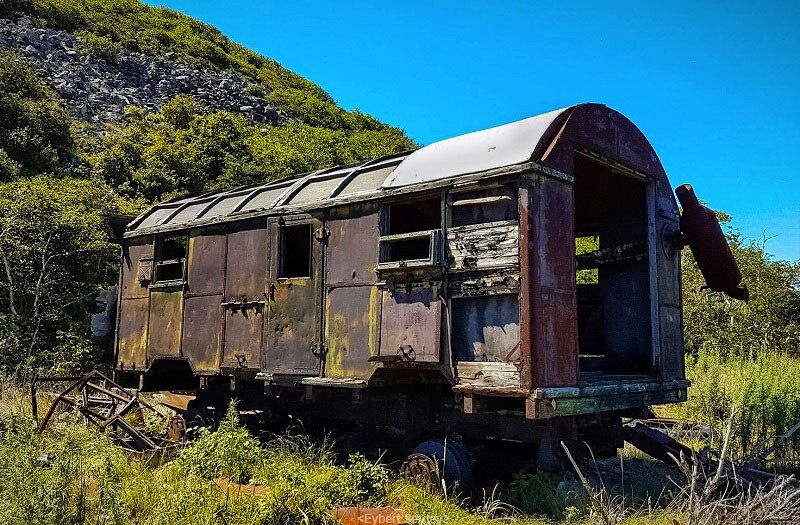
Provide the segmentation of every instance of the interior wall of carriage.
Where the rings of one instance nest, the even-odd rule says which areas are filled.
[[[653,291],[651,280],[651,225],[652,205],[648,178],[631,170],[623,171],[602,163],[588,155],[577,153],[574,160],[574,194],[578,343],[580,376],[582,380],[620,375],[654,375],[653,354],[657,349],[653,337]]]

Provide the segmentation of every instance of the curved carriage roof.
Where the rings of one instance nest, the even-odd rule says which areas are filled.
[[[411,152],[375,159],[358,165],[338,166],[267,183],[176,199],[153,206],[128,225],[128,236],[147,233],[157,229],[180,229],[215,221],[238,220],[279,208],[327,206],[343,199],[368,198],[398,189],[533,161],[548,164],[547,156],[557,160],[558,148],[553,148],[564,132],[566,121],[573,120],[578,132],[597,134],[624,121],[639,143],[644,142],[645,156],[652,157],[660,170],[660,165],[643,135],[623,116],[605,106],[597,104],[583,104],[557,110],[508,124],[439,141]],[[623,160],[626,152],[619,149],[619,138],[615,135],[616,150],[607,153]],[[560,166],[558,162],[549,162],[553,168],[571,173],[571,166]],[[587,119],[593,122],[589,131],[582,121]]]

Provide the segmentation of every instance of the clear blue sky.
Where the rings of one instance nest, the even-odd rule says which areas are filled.
[[[659,7],[647,2],[547,2],[353,2],[349,3],[183,0],[149,3],[166,5],[214,25],[236,41],[274,59],[325,88],[344,108],[361,110],[401,128],[420,144],[516,120],[579,102],[600,102],[620,111],[636,123],[651,140],[675,186],[688,181],[711,207],[727,211],[748,238],[772,237],[766,249],[781,259],[800,260],[800,2],[665,2]]]

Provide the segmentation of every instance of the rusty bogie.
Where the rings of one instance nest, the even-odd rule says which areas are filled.
[[[464,419],[474,419],[482,413],[517,414],[522,421],[622,413],[652,404],[683,401],[688,383],[684,380],[679,263],[661,234],[678,228],[677,207],[664,171],[648,142],[626,118],[602,105],[581,105],[548,117],[526,158],[490,166],[476,156],[474,171],[443,159],[430,175],[416,166],[436,146],[350,168],[336,168],[279,183],[166,204],[132,223],[123,247],[116,369],[124,377],[146,376],[159,359],[185,360],[197,377],[228,377],[231,389],[243,381],[263,383],[262,393],[295,388],[307,408],[340,391],[357,406],[371,389],[404,388],[411,384],[435,385],[439,404],[455,406]],[[177,271],[176,259],[163,260],[164,242],[182,236],[188,239],[184,267]],[[171,224],[169,218],[193,207],[200,209],[194,220]],[[211,212],[223,208],[228,197],[232,211],[213,219]],[[407,162],[416,169],[398,174]]]

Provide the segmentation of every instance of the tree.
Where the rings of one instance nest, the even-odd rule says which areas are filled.
[[[709,351],[728,356],[755,356],[762,352],[776,351],[787,352],[800,358],[800,263],[776,260],[766,252],[765,241],[759,242],[744,239],[739,231],[731,227],[731,218],[722,212],[717,214],[727,231],[726,236],[750,294],[750,301],[746,304],[719,293],[713,293],[701,289],[705,283],[689,250],[682,251],[685,339],[687,352],[695,356],[702,351]]]
[[[243,116],[224,111],[206,113],[198,103],[186,96],[178,96],[166,104],[156,113],[148,113],[138,108],[129,109],[127,125],[119,127],[106,138],[103,149],[90,160],[95,174],[127,196],[140,197],[152,202],[178,195],[268,181],[339,164],[350,164],[410,149],[413,145],[403,133],[393,128],[346,130],[312,126],[301,121],[279,126],[251,125]],[[368,117],[358,116],[358,121],[364,126],[377,127]]]
[[[12,54],[0,52],[0,118],[0,182],[11,180],[17,177],[56,172],[74,156],[74,143],[70,130],[70,118],[64,109],[60,107],[54,94],[39,81],[32,69]]]
[[[0,369],[9,374],[20,374],[30,369],[77,368],[89,356],[89,318],[94,307],[94,298],[99,291],[115,283],[118,275],[119,248],[108,241],[107,214],[132,213],[131,204],[122,200],[108,187],[95,181],[47,176],[39,176],[0,184],[0,326]]]

